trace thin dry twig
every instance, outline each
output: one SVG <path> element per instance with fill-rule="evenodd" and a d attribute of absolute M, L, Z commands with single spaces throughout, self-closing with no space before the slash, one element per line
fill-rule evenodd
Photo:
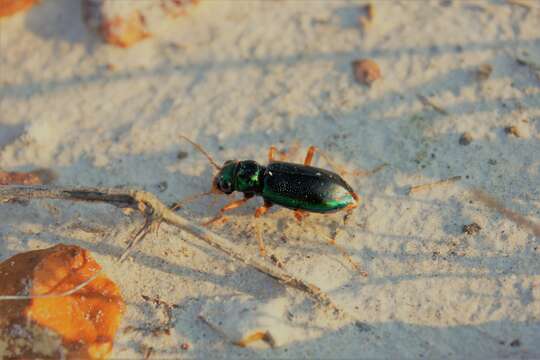
<path fill-rule="evenodd" d="M 71 289 L 70 290 L 58 293 L 45 294 L 41 295 L 0 295 L 0 301 L 11 300 L 27 300 L 39 298 L 51 298 L 69 296 L 80 290 L 97 278 L 100 274 L 100 271 L 98 271 L 89 278 L 83 282 Z"/>
<path fill-rule="evenodd" d="M 534 5 L 533 1 L 529 0 L 506 0 L 508 4 L 513 5 L 515 5 L 523 7 L 529 10 L 530 10 L 534 7 L 533 3 Z"/>
<path fill-rule="evenodd" d="M 417 98 L 421 101 L 424 106 L 428 106 L 432 107 L 435 111 L 439 112 L 440 114 L 447 115 L 449 114 L 447 110 L 436 104 L 428 98 L 426 96 L 419 94 L 417 94 Z"/>
<path fill-rule="evenodd" d="M 482 202 L 487 206 L 496 210 L 504 216 L 519 225 L 530 229 L 535 236 L 540 237 L 540 224 L 536 223 L 522 215 L 516 212 L 505 207 L 501 202 L 485 192 L 479 189 L 474 189 L 472 192 L 475 198 Z"/>
<path fill-rule="evenodd" d="M 139 210 L 147 207 L 152 209 L 154 219 L 162 221 L 186 231 L 233 258 L 273 278 L 286 285 L 302 291 L 314 298 L 321 304 L 331 309 L 337 314 L 343 315 L 344 311 L 337 307 L 326 293 L 315 285 L 300 279 L 273 265 L 268 265 L 264 260 L 245 253 L 239 246 L 235 245 L 228 240 L 213 232 L 188 220 L 172 211 L 153 194 L 148 192 L 128 189 L 92 188 L 70 188 L 39 186 L 1 186 L 0 191 L 0 203 L 20 199 L 28 200 L 37 199 L 54 199 L 91 202 L 104 202 L 122 208 L 131 208 Z"/>
<path fill-rule="evenodd" d="M 412 186 L 410 188 L 408 194 L 411 194 L 426 190 L 432 189 L 434 186 L 448 185 L 457 181 L 461 179 L 461 176 L 454 176 L 447 179 L 442 180 L 431 183 Z"/>

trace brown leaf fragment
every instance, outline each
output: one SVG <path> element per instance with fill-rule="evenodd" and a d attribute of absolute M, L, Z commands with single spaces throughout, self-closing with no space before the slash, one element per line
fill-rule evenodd
<path fill-rule="evenodd" d="M 18 12 L 26 10 L 33 6 L 38 0 L 0 0 L 0 17 L 9 16 L 13 15 Z"/>
<path fill-rule="evenodd" d="M 508 126 L 504 128 L 505 133 L 509 135 L 512 135 L 519 138 L 521 135 L 517 127 L 515 126 Z"/>
<path fill-rule="evenodd" d="M 60 244 L 50 248 L 20 253 L 0 263 L 0 297 L 4 297 L 0 307 L 0 348 L 6 358 L 29 359 L 42 358 L 91 359 L 105 359 L 110 355 L 114 339 L 124 308 L 124 304 L 118 286 L 104 275 L 100 273 L 101 267 L 91 256 L 89 251 L 79 247 Z M 12 296 L 23 299 L 8 299 Z"/>
<path fill-rule="evenodd" d="M 493 67 L 489 64 L 484 64 L 480 65 L 477 71 L 476 78 L 479 81 L 486 81 L 491 76 L 493 69 Z"/>
<path fill-rule="evenodd" d="M 10 172 L 0 171 L 0 185 L 39 185 L 48 184 L 55 180 L 56 176 L 54 172 L 50 170 L 46 169 L 39 169 L 29 172 Z"/>

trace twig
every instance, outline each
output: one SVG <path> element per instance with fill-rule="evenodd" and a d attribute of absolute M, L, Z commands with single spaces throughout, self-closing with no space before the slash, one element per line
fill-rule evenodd
<path fill-rule="evenodd" d="M 417 94 L 417 98 L 421 101 L 423 105 L 432 107 L 435 111 L 439 112 L 440 114 L 447 115 L 449 114 L 447 110 L 436 104 L 426 97 L 420 94 Z"/>
<path fill-rule="evenodd" d="M 64 292 L 58 293 L 47 294 L 39 295 L 0 295 L 0 301 L 11 300 L 27 300 L 39 298 L 49 298 L 62 297 L 71 295 L 80 290 L 94 280 L 100 275 L 100 271 L 98 271 L 89 278 L 72 289 Z"/>
<path fill-rule="evenodd" d="M 144 208 L 138 209 L 144 214 L 145 218 L 145 223 L 136 233 L 128 243 L 126 248 L 119 258 L 119 262 L 123 262 L 127 258 L 130 251 L 134 246 L 143 240 L 146 235 L 150 232 L 151 227 L 154 222 L 153 213 L 152 209 Z"/>
<path fill-rule="evenodd" d="M 447 179 L 442 180 L 431 183 L 418 185 L 410 187 L 408 194 L 411 194 L 426 190 L 428 190 L 436 186 L 445 185 L 447 185 L 457 181 L 461 179 L 461 176 L 455 176 Z"/>
<path fill-rule="evenodd" d="M 0 186 L 0 203 L 16 199 L 23 199 L 27 200 L 45 198 L 75 201 L 104 202 L 122 208 L 133 208 L 139 210 L 148 207 L 152 209 L 154 218 L 163 221 L 188 232 L 235 259 L 271 277 L 288 286 L 293 287 L 307 293 L 323 305 L 331 309 L 338 314 L 344 314 L 343 310 L 337 307 L 326 293 L 313 284 L 302 280 L 275 266 L 266 264 L 263 260 L 245 253 L 241 248 L 222 237 L 205 228 L 195 224 L 172 211 L 155 196 L 151 193 L 143 191 L 124 189 L 94 188 L 68 188 L 41 186 Z"/>
<path fill-rule="evenodd" d="M 498 200 L 479 189 L 475 189 L 472 193 L 473 193 L 474 197 L 483 203 L 487 206 L 496 210 L 504 216 L 517 224 L 528 228 L 532 231 L 535 236 L 540 237 L 540 224 L 536 223 L 522 215 L 507 208 Z"/>
<path fill-rule="evenodd" d="M 527 9 L 527 10 L 531 10 L 534 7 L 533 2 L 534 1 L 524 0 L 507 0 L 507 3 L 511 5 L 515 5 L 523 7 Z"/>

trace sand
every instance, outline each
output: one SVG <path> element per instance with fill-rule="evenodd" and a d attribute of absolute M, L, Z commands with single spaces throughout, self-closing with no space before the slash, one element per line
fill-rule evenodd
<path fill-rule="evenodd" d="M 43 248 L 60 243 L 75 244 L 90 249 L 109 276 L 120 284 L 127 306 L 112 358 L 140 358 L 152 348 L 151 358 L 540 358 L 540 240 L 529 227 L 518 224 L 478 200 L 470 189 L 481 188 L 510 209 L 540 223 L 540 75 L 532 66 L 520 65 L 516 59 L 540 63 L 540 7 L 533 0 L 529 8 L 500 1 L 376 2 L 375 19 L 365 33 L 357 23 L 363 3 L 332 1 L 203 1 L 198 10 L 130 49 L 107 46 L 81 22 L 79 0 L 49 0 L 24 13 L 0 21 L 0 167 L 9 171 L 50 168 L 58 173 L 57 186 L 132 187 L 154 192 L 167 204 L 209 188 L 213 171 L 207 160 L 177 136 L 182 133 L 199 142 L 221 162 L 227 159 L 254 159 L 264 163 L 269 145 L 293 149 L 291 160 L 301 161 L 308 145 L 317 145 L 337 162 L 355 171 L 388 165 L 371 176 L 346 177 L 363 201 L 346 226 L 341 226 L 342 214 L 309 217 L 299 226 L 289 211 L 275 207 L 261 221 L 268 250 L 282 261 L 286 270 L 321 287 L 350 315 L 340 320 L 316 306 L 308 297 L 224 256 L 194 237 L 166 225 L 136 248 L 130 260 L 120 265 L 116 261 L 130 235 L 144 221 L 109 206 L 40 200 L 26 205 L 0 205 L 0 261 L 23 250 Z M 263 304 L 285 300 L 288 310 L 282 321 L 299 330 L 283 346 L 240 348 L 199 318 L 202 311 L 225 303 L 236 296 L 248 296 Z M 230 222 L 212 229 L 253 253 L 258 250 L 253 228 L 253 211 L 262 202 L 258 199 L 231 213 Z M 369 57 L 379 64 L 383 77 L 369 88 L 354 81 L 350 62 Z M 180 212 L 197 223 L 207 220 L 227 201 L 226 197 L 195 202 Z M 360 277 L 340 253 L 326 242 L 323 232 L 330 234 L 339 227 L 338 241 L 370 275 Z M 409 187 L 455 176 L 462 176 L 459 181 L 408 195 Z M 142 294 L 174 304 L 170 324 L 162 308 L 143 299 Z M 134 327 L 148 327 L 169 323 L 170 334 L 130 331 Z M 487 80 L 476 79 L 481 64 L 491 64 L 493 71 Z M 463 226 L 476 222 L 482 229 L 470 235 L 463 232 Z M 458 143 L 464 131 L 473 137 L 469 146 Z M 424 104 L 418 97 L 424 96 L 447 113 Z M 504 132 L 507 126 L 516 126 L 520 137 Z M 321 158 L 315 164 L 329 167 Z"/>

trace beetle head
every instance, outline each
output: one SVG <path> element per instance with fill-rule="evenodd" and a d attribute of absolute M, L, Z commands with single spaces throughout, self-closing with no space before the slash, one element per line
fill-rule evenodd
<path fill-rule="evenodd" d="M 223 165 L 213 180 L 213 185 L 212 187 L 214 191 L 223 193 L 228 195 L 235 191 L 234 184 L 235 186 L 235 175 L 238 161 L 234 160 L 227 160 Z"/>

